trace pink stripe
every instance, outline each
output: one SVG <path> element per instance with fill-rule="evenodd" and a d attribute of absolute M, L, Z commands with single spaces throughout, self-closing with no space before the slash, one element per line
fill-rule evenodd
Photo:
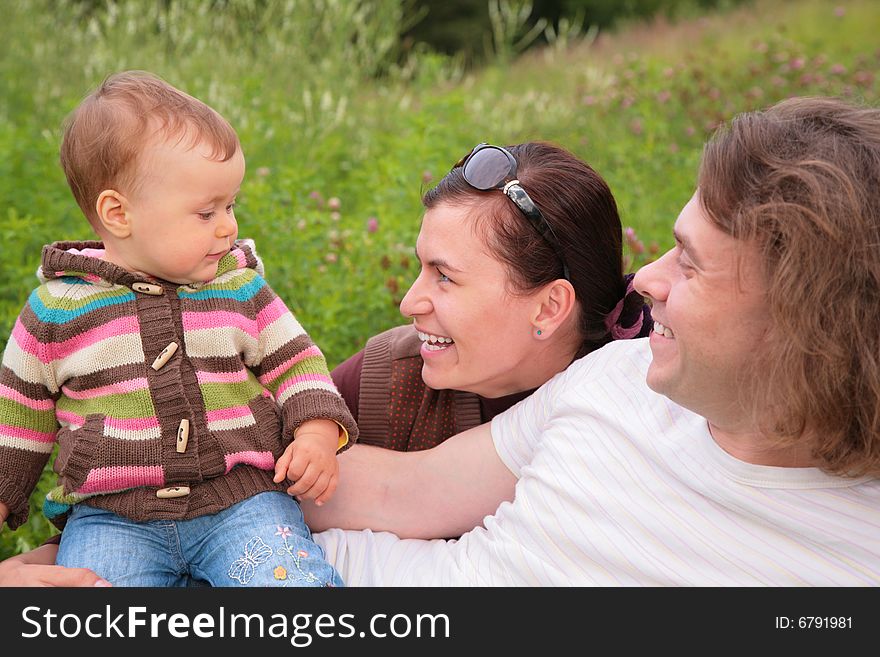
<path fill-rule="evenodd" d="M 296 364 L 307 358 L 323 355 L 320 350 L 315 344 L 302 351 L 272 370 L 263 374 L 259 377 L 259 381 L 264 385 L 273 380 Z"/>
<path fill-rule="evenodd" d="M 211 372 L 197 371 L 196 375 L 199 384 L 216 383 L 234 383 L 243 382 L 248 379 L 248 372 L 244 369 L 233 372 Z"/>
<path fill-rule="evenodd" d="M 29 334 L 21 323 L 17 322 L 13 330 L 13 336 L 24 351 L 36 356 L 43 362 L 48 362 L 65 357 L 92 344 L 111 338 L 134 333 L 139 333 L 139 323 L 136 317 L 132 315 L 112 320 L 103 325 L 86 331 L 78 336 L 62 342 L 46 343 L 41 346 L 45 349 L 45 355 L 40 353 L 40 343 L 35 337 Z"/>
<path fill-rule="evenodd" d="M 33 410 L 49 410 L 54 408 L 54 403 L 51 399 L 47 400 L 35 400 L 25 396 L 18 391 L 3 384 L 0 384 L 0 397 L 4 397 Z"/>
<path fill-rule="evenodd" d="M 55 432 L 50 433 L 40 432 L 26 428 L 0 424 L 0 435 L 32 441 L 44 443 L 51 443 L 55 441 Z"/>
<path fill-rule="evenodd" d="M 251 415 L 251 409 L 247 406 L 237 406 L 210 411 L 206 413 L 206 418 L 208 422 L 233 419 L 246 416 Z"/>
<path fill-rule="evenodd" d="M 45 362 L 42 357 L 41 348 L 41 344 L 38 339 L 27 331 L 19 317 L 15 323 L 12 331 L 11 336 L 23 351 L 36 357 Z"/>
<path fill-rule="evenodd" d="M 256 319 L 259 329 L 262 330 L 267 326 L 278 318 L 289 312 L 284 303 L 280 298 L 276 297 L 273 301 L 266 306 L 257 314 Z"/>
<path fill-rule="evenodd" d="M 214 311 L 210 312 L 182 312 L 182 322 L 185 331 L 236 327 L 254 337 L 258 337 L 258 330 L 254 322 L 241 314 L 225 311 Z"/>
<path fill-rule="evenodd" d="M 160 426 L 157 417 L 125 419 L 105 417 L 104 421 L 104 425 L 122 431 L 140 431 L 154 429 Z M 76 426 L 81 426 L 85 424 L 85 417 L 72 412 L 63 410 L 57 410 L 56 417 L 59 421 Z"/>
<path fill-rule="evenodd" d="M 74 254 L 78 253 L 87 256 L 99 259 L 103 259 L 105 253 L 105 249 L 91 248 L 85 248 L 79 251 L 78 252 L 76 248 L 68 250 Z"/>
<path fill-rule="evenodd" d="M 97 468 L 90 471 L 85 482 L 76 492 L 84 494 L 98 493 L 116 491 L 142 486 L 160 486 L 164 484 L 164 475 L 162 466 L 117 466 L 115 467 Z"/>
<path fill-rule="evenodd" d="M 226 469 L 227 474 L 235 465 L 242 463 L 254 466 L 262 470 L 274 470 L 275 462 L 271 452 L 243 451 L 225 455 Z"/>
<path fill-rule="evenodd" d="M 233 249 L 231 252 L 235 257 L 238 263 L 238 268 L 242 269 L 247 267 L 247 260 L 245 252 L 241 249 Z"/>
<path fill-rule="evenodd" d="M 70 425 L 81 426 L 86 422 L 84 417 L 69 411 L 61 410 L 56 410 L 56 419 L 59 421 Z"/>
<path fill-rule="evenodd" d="M 298 384 L 302 383 L 315 381 L 327 383 L 333 385 L 332 379 L 328 376 L 317 374 L 304 374 L 292 378 L 288 380 L 280 386 L 275 396 L 281 396 L 281 394 L 289 388 Z"/>
<path fill-rule="evenodd" d="M 111 384 L 101 387 L 78 391 L 72 390 L 65 386 L 62 386 L 62 390 L 67 397 L 73 399 L 87 399 L 99 397 L 111 394 L 122 394 L 147 389 L 149 381 L 145 378 L 137 378 L 129 380 Z"/>
<path fill-rule="evenodd" d="M 138 320 L 136 316 L 132 315 L 118 318 L 98 327 L 88 330 L 76 337 L 60 343 L 48 343 L 47 348 L 47 353 L 53 360 L 66 357 L 73 353 L 98 342 L 112 338 L 130 334 L 138 334 L 140 329 Z"/>

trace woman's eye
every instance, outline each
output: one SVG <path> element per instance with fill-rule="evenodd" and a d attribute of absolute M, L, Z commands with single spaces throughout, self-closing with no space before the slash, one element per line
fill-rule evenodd
<path fill-rule="evenodd" d="M 442 272 L 438 270 L 438 281 L 442 283 L 449 282 L 451 282 L 451 279 Z"/>

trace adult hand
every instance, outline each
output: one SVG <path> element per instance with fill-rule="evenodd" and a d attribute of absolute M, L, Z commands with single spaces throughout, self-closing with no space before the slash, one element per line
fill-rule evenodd
<path fill-rule="evenodd" d="M 70 568 L 54 565 L 58 545 L 48 544 L 0 562 L 0 587 L 77 587 L 112 586 L 108 582 L 89 570 L 80 568 Z"/>

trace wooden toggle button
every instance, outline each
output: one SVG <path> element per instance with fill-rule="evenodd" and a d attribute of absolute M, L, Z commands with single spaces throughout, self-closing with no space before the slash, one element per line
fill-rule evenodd
<path fill-rule="evenodd" d="M 159 296 L 163 294 L 163 288 L 159 285 L 143 282 L 137 282 L 132 285 L 132 289 L 137 292 L 154 296 Z"/>
<path fill-rule="evenodd" d="M 151 366 L 152 369 L 157 371 L 168 362 L 178 349 L 178 343 L 172 342 L 164 348 L 162 352 L 156 357 Z"/>
<path fill-rule="evenodd" d="M 186 486 L 175 486 L 171 487 L 162 488 L 156 491 L 157 498 L 164 499 L 169 499 L 183 497 L 190 494 L 190 487 Z"/>
<path fill-rule="evenodd" d="M 190 423 L 188 419 L 182 419 L 179 425 L 177 433 L 176 450 L 179 453 L 185 453 L 188 442 Z"/>

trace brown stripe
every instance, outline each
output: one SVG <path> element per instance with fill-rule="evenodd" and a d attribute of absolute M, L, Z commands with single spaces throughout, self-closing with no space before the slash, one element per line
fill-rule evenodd
<path fill-rule="evenodd" d="M 193 366 L 196 371 L 215 373 L 227 373 L 238 372 L 245 368 L 244 364 L 240 357 L 217 357 L 195 358 L 189 358 Z"/>
<path fill-rule="evenodd" d="M 79 391 L 88 390 L 138 378 L 146 377 L 148 367 L 146 363 L 139 363 L 116 366 L 86 374 L 76 376 L 64 382 L 64 386 L 73 391 Z"/>
<path fill-rule="evenodd" d="M 265 356 L 260 364 L 253 368 L 256 375 L 261 377 L 262 373 L 271 371 L 299 353 L 315 344 L 307 334 L 303 334 L 282 345 L 273 353 Z M 322 369 L 327 370 L 325 362 Z M 327 374 L 329 378 L 329 370 Z"/>
<path fill-rule="evenodd" d="M 267 284 L 259 290 L 249 302 L 257 314 L 261 311 L 278 297 Z"/>
<path fill-rule="evenodd" d="M 264 471 L 245 465 L 238 465 L 224 476 L 189 484 L 191 491 L 189 496 L 170 499 L 160 499 L 156 497 L 156 487 L 133 489 L 115 494 L 98 496 L 88 499 L 87 504 L 112 511 L 136 521 L 159 520 L 163 519 L 172 520 L 188 519 L 218 512 L 261 492 L 274 491 L 284 492 L 289 483 L 283 481 L 277 484 L 272 481 L 273 472 Z"/>
<path fill-rule="evenodd" d="M 0 383 L 13 389 L 32 399 L 39 400 L 57 399 L 58 395 L 52 395 L 43 384 L 28 382 L 18 377 L 11 369 L 3 365 L 0 369 Z"/>

